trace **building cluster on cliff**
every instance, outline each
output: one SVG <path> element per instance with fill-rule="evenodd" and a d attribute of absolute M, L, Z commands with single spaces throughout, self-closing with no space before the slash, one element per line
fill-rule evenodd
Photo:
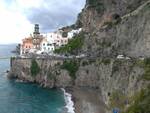
<path fill-rule="evenodd" d="M 82 28 L 80 28 L 76 30 L 72 30 L 69 32 L 68 32 L 66 36 L 63 36 L 63 30 L 59 30 L 55 32 L 43 34 L 40 33 L 39 29 L 39 25 L 37 24 L 35 24 L 34 30 L 33 34 L 30 34 L 30 36 L 23 39 L 21 44 L 20 45 L 20 55 L 26 54 L 29 53 L 41 54 L 44 53 L 53 53 L 55 49 L 57 49 L 65 45 L 69 42 L 69 40 L 73 38 L 75 34 L 77 34 L 81 32 L 82 30 Z"/>

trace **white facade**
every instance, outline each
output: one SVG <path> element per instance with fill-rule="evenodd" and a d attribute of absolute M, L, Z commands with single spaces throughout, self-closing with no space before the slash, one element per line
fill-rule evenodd
<path fill-rule="evenodd" d="M 68 37 L 67 35 L 68 39 L 72 39 L 74 35 L 75 37 L 75 34 L 79 34 L 82 30 L 82 28 L 78 28 L 80 29 L 70 31 L 69 33 L 68 31 Z"/>
<path fill-rule="evenodd" d="M 68 42 L 68 38 L 66 37 L 62 37 L 61 33 L 57 32 L 53 32 L 55 33 L 48 33 L 47 36 L 47 40 L 51 43 L 53 43 L 56 47 L 60 47 L 66 45 Z"/>
<path fill-rule="evenodd" d="M 46 40 L 48 39 L 43 39 L 43 41 L 41 43 L 41 50 L 42 52 L 51 53 L 55 50 L 54 44 L 48 41 Z"/>

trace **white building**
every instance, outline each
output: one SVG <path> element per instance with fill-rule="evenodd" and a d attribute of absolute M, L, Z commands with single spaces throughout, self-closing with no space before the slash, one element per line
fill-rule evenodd
<path fill-rule="evenodd" d="M 68 31 L 68 36 L 67 34 L 68 39 L 72 39 L 75 35 L 80 33 L 82 30 L 82 28 L 78 28 L 80 29 L 70 31 L 69 33 Z"/>
<path fill-rule="evenodd" d="M 54 43 L 49 42 L 46 38 L 44 39 L 43 39 L 40 46 L 41 48 L 41 52 L 52 53 L 55 49 Z"/>
<path fill-rule="evenodd" d="M 48 33 L 47 36 L 47 40 L 51 43 L 53 43 L 56 47 L 56 48 L 66 45 L 68 42 L 68 38 L 66 37 L 62 37 L 62 34 L 58 32 L 53 32 L 55 33 Z"/>

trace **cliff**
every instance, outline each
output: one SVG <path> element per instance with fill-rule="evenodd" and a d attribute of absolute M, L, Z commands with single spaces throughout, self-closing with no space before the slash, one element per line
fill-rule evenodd
<path fill-rule="evenodd" d="M 79 15 L 79 17 L 77 23 L 78 25 L 78 23 L 82 24 L 82 26 L 85 32 L 87 32 L 86 36 L 82 50 L 87 52 L 88 54 L 96 56 L 105 57 L 114 57 L 118 55 L 119 54 L 124 54 L 124 55 L 137 58 L 142 56 L 145 57 L 149 57 L 150 55 L 150 46 L 149 42 L 150 34 L 149 36 L 150 30 L 150 15 L 149 17 L 150 11 L 150 1 L 148 0 L 118 0 L 87 0 L 87 4 L 83 10 Z"/>
<path fill-rule="evenodd" d="M 141 90 L 141 89 L 146 87 L 146 85 L 150 82 L 145 79 L 144 78 L 145 73 L 146 73 L 150 74 L 145 70 L 145 61 L 137 59 L 128 60 L 124 59 L 103 59 L 99 58 L 95 59 L 77 59 L 75 60 L 71 59 L 65 60 L 40 59 L 36 59 L 37 64 L 38 62 L 39 70 L 40 70 L 37 75 L 32 75 L 31 72 L 32 59 L 28 59 L 12 58 L 11 61 L 11 70 L 9 74 L 9 77 L 13 77 L 19 79 L 31 82 L 35 82 L 41 84 L 42 86 L 51 88 L 56 87 L 65 88 L 72 87 L 89 88 L 94 89 L 99 91 L 98 95 L 102 97 L 103 103 L 104 101 L 106 105 L 114 107 L 118 105 L 118 103 L 114 103 L 112 106 L 111 103 L 115 101 L 113 95 L 117 93 L 118 94 L 125 98 L 120 102 L 122 107 L 125 109 L 130 103 L 125 104 L 124 101 L 129 101 L 129 98 L 133 96 L 133 95 Z M 71 67 L 68 68 L 67 65 Z M 77 61 L 77 64 L 73 64 L 76 63 Z M 74 73 L 75 75 L 72 74 Z M 109 100 L 112 99 L 111 101 Z"/>
<path fill-rule="evenodd" d="M 36 75 L 32 75 L 31 71 L 32 59 L 13 58 L 11 58 L 11 59 L 11 70 L 8 76 L 8 77 L 13 78 L 15 78 L 26 81 L 31 82 L 39 83 L 41 86 L 46 87 L 52 88 L 55 87 L 62 87 L 71 86 L 72 84 L 72 80 L 67 71 L 65 70 L 61 70 L 57 67 L 63 63 L 63 60 L 59 60 L 43 59 L 37 59 L 36 62 L 37 62 L 39 67 L 39 71 Z"/>

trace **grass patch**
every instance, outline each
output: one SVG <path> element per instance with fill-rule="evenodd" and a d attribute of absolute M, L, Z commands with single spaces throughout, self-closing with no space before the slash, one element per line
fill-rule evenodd
<path fill-rule="evenodd" d="M 68 71 L 70 76 L 74 79 L 76 78 L 76 72 L 78 71 L 79 65 L 78 61 L 72 60 L 67 60 L 69 61 L 64 61 L 62 67 L 61 65 L 61 69 L 64 69 Z"/>
<path fill-rule="evenodd" d="M 83 44 L 84 37 L 84 33 L 81 33 L 79 34 L 74 37 L 72 38 L 74 39 L 69 40 L 68 44 L 63 47 L 60 48 L 55 50 L 54 52 L 57 53 L 61 54 L 66 53 L 72 54 L 76 53 L 82 48 Z"/>
<path fill-rule="evenodd" d="M 30 68 L 31 74 L 32 76 L 36 76 L 40 71 L 40 66 L 39 68 L 38 64 L 35 59 L 32 59 L 31 63 L 31 67 Z"/>

